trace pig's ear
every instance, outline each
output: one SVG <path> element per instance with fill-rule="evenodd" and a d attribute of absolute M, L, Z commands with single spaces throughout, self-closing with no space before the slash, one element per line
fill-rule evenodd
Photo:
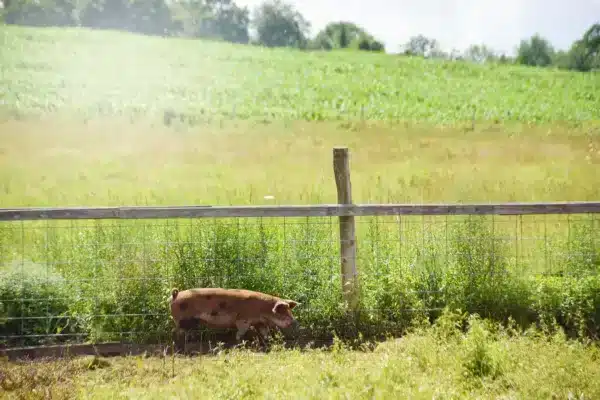
<path fill-rule="evenodd" d="M 274 313 L 282 312 L 284 309 L 285 308 L 289 308 L 289 306 L 287 302 L 283 301 L 279 300 L 281 301 L 277 301 L 277 302 L 273 308 L 272 311 Z"/>
<path fill-rule="evenodd" d="M 288 304 L 290 309 L 292 309 L 301 304 L 302 303 L 297 302 L 293 300 L 286 300 L 287 304 Z"/>

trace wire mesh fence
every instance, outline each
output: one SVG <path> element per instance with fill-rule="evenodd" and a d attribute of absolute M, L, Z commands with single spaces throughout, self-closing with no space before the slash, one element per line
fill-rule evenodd
<path fill-rule="evenodd" d="M 153 343 L 169 342 L 172 328 L 167 301 L 172 288 L 203 287 L 246 288 L 293 299 L 303 304 L 293 311 L 309 336 L 317 337 L 333 330 L 342 335 L 349 325 L 341 289 L 339 222 L 337 217 L 289 217 L 98 220 L 91 219 L 0 222 L 0 347 L 110 341 Z M 445 306 L 495 317 L 530 321 L 553 317 L 571 329 L 586 335 L 597 335 L 600 319 L 600 214 L 583 214 L 511 215 L 408 215 L 366 216 L 356 217 L 357 266 L 360 295 L 360 329 L 366 332 L 400 332 L 419 318 L 434 319 Z"/>

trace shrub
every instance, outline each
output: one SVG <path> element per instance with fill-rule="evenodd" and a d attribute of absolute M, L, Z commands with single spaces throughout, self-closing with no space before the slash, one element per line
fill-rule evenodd
<path fill-rule="evenodd" d="M 0 336 L 14 336 L 10 339 L 1 339 L 0 344 L 13 346 L 18 345 L 49 344 L 62 340 L 53 335 L 76 333 L 79 329 L 68 317 L 71 297 L 71 293 L 63 277 L 51 267 L 29 262 L 18 263 L 13 261 L 6 270 L 0 271 Z"/>
<path fill-rule="evenodd" d="M 507 319 L 510 315 L 526 324 L 530 316 L 529 307 L 531 294 L 526 282 L 520 279 L 510 271 L 506 245 L 503 241 L 496 238 L 493 231 L 493 223 L 486 223 L 485 217 L 470 217 L 458 225 L 451 239 L 451 251 L 454 262 L 449 266 L 448 277 L 446 283 L 446 303 L 453 308 L 459 308 L 471 313 L 476 312 L 486 318 Z"/>
<path fill-rule="evenodd" d="M 466 336 L 463 342 L 465 347 L 465 352 L 463 356 L 462 364 L 465 371 L 465 377 L 473 382 L 478 382 L 482 378 L 496 379 L 503 374 L 504 359 L 501 352 L 498 348 L 498 344 L 490 338 L 491 333 L 487 326 L 486 321 L 482 321 L 477 314 L 472 314 L 468 320 L 469 328 Z"/>

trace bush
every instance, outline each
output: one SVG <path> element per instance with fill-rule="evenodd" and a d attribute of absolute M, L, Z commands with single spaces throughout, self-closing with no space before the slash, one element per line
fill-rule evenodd
<path fill-rule="evenodd" d="M 0 339 L 0 344 L 11 346 L 19 345 L 48 344 L 65 340 L 51 335 L 77 333 L 79 328 L 69 320 L 69 310 L 71 298 L 71 293 L 64 278 L 53 268 L 30 262 L 19 263 L 13 262 L 6 270 L 0 271 L 0 336 L 14 336 L 14 338 Z"/>
<path fill-rule="evenodd" d="M 467 219 L 456 228 L 451 239 L 451 249 L 453 262 L 449 267 L 446 284 L 446 294 L 445 303 L 453 308 L 459 308 L 471 313 L 477 313 L 486 318 L 494 318 L 504 320 L 510 316 L 526 324 L 529 318 L 530 292 L 527 282 L 522 280 L 510 271 L 506 243 L 496 238 L 493 231 L 493 222 L 486 223 L 485 217 L 475 217 Z"/>

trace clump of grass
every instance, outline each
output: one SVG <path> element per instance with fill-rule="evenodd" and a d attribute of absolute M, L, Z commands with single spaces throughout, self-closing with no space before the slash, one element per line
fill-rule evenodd
<path fill-rule="evenodd" d="M 498 343 L 490 343 L 490 333 L 483 322 L 477 314 L 472 314 L 468 321 L 468 331 L 464 341 L 465 351 L 462 362 L 465 378 L 472 380 L 477 380 L 484 378 L 496 379 L 503 374 L 503 359 L 501 349 L 494 345 Z"/>

